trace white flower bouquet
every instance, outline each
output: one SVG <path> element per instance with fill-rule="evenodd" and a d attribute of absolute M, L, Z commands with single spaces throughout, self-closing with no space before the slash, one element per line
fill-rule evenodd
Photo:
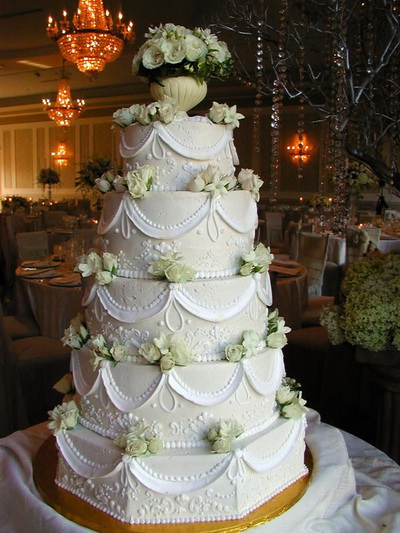
<path fill-rule="evenodd" d="M 233 419 L 228 421 L 221 421 L 207 432 L 206 438 L 212 445 L 212 453 L 229 453 L 232 449 L 233 441 L 242 434 L 244 430 L 243 426 Z"/>
<path fill-rule="evenodd" d="M 159 364 L 162 372 L 166 373 L 173 369 L 176 366 L 186 366 L 195 360 L 190 347 L 173 334 L 167 335 L 161 333 L 158 337 L 154 338 L 152 343 L 148 342 L 142 343 L 139 349 L 139 353 L 151 364 Z"/>
<path fill-rule="evenodd" d="M 108 285 L 114 279 L 117 268 L 117 255 L 105 251 L 101 256 L 95 252 L 90 252 L 88 256 L 82 262 L 78 264 L 78 268 L 81 272 L 83 277 L 94 275 L 99 285 Z"/>
<path fill-rule="evenodd" d="M 232 57 L 225 42 L 221 41 L 208 29 L 196 28 L 192 30 L 169 23 L 155 28 L 149 28 L 149 32 L 145 34 L 146 40 L 139 50 L 132 63 L 132 74 L 147 78 L 151 82 L 162 83 L 162 80 L 168 77 L 190 76 L 196 79 L 199 83 L 206 82 L 212 77 L 225 78 L 230 75 L 232 68 Z"/>
<path fill-rule="evenodd" d="M 196 275 L 196 270 L 182 261 L 182 255 L 178 253 L 168 253 L 161 256 L 150 264 L 148 271 L 150 273 L 155 277 L 159 279 L 166 279 L 172 283 L 184 283 L 194 279 Z"/>
<path fill-rule="evenodd" d="M 281 416 L 290 419 L 298 419 L 310 410 L 306 406 L 305 408 L 306 400 L 302 399 L 301 385 L 293 379 L 286 377 L 283 380 L 281 385 L 276 394 L 276 400 L 279 406 Z"/>
<path fill-rule="evenodd" d="M 160 453 L 163 449 L 163 443 L 145 422 L 141 421 L 140 423 L 129 427 L 126 432 L 119 435 L 114 439 L 114 443 L 119 447 L 123 449 L 128 456 L 135 457 L 152 454 L 152 455 Z"/>

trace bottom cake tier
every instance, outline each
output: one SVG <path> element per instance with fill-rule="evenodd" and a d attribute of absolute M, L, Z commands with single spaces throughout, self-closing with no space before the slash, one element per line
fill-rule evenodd
<path fill-rule="evenodd" d="M 231 452 L 218 454 L 212 453 L 209 448 L 179 449 L 168 449 L 157 455 L 152 456 L 132 457 L 122 452 L 113 441 L 79 425 L 72 431 L 63 431 L 57 437 L 59 457 L 56 479 L 58 485 L 118 520 L 131 524 L 170 524 L 184 522 L 201 522 L 240 519 L 285 489 L 308 472 L 304 463 L 305 441 L 305 416 L 297 420 L 280 418 L 264 431 L 245 438 L 237 438 Z"/>

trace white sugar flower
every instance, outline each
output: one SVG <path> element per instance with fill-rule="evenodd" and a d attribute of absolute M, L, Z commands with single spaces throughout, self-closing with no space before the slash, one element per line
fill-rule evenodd
<path fill-rule="evenodd" d="M 117 110 L 117 111 L 113 113 L 113 121 L 121 127 L 125 127 L 128 126 L 134 122 L 134 120 L 131 112 L 129 108 L 122 108 Z"/>
<path fill-rule="evenodd" d="M 91 275 L 101 271 L 102 267 L 102 260 L 100 256 L 95 252 L 91 252 L 87 257 L 85 262 L 78 265 L 78 269 L 82 272 L 82 277 L 87 277 Z"/>
<path fill-rule="evenodd" d="M 193 268 L 187 265 L 174 262 L 166 268 L 164 272 L 166 278 L 169 282 L 178 283 L 185 283 L 194 279 L 196 275 L 196 270 Z"/>
<path fill-rule="evenodd" d="M 225 348 L 225 357 L 228 361 L 233 362 L 238 362 L 242 359 L 244 350 L 243 345 L 239 344 L 232 345 L 227 345 Z"/>
<path fill-rule="evenodd" d="M 306 401 L 299 396 L 298 398 L 291 403 L 287 405 L 282 408 L 282 416 L 285 418 L 295 419 L 299 419 L 303 414 L 308 412 L 309 410 L 306 406 L 305 408 Z"/>
<path fill-rule="evenodd" d="M 116 272 L 117 266 L 117 262 L 118 260 L 116 255 L 109 252 L 104 252 L 103 255 L 103 269 L 112 273 Z"/>
<path fill-rule="evenodd" d="M 110 284 L 114 276 L 111 272 L 105 270 L 96 273 L 95 276 L 96 279 L 100 286 L 101 285 L 106 285 Z"/>
<path fill-rule="evenodd" d="M 256 355 L 257 351 L 260 341 L 260 337 L 258 333 L 252 330 L 244 331 L 243 336 L 242 345 L 244 349 L 244 357 L 248 358 L 254 355 Z"/>
<path fill-rule="evenodd" d="M 117 362 L 123 361 L 126 357 L 127 353 L 126 347 L 123 345 L 114 342 L 113 345 L 110 350 L 110 353 L 113 359 Z"/>
<path fill-rule="evenodd" d="M 292 388 L 288 385 L 282 385 L 278 390 L 276 394 L 276 398 L 279 404 L 286 404 L 291 402 L 296 396 L 296 391 L 292 390 Z"/>
<path fill-rule="evenodd" d="M 224 119 L 224 123 L 228 125 L 231 129 L 239 127 L 239 120 L 243 119 L 244 115 L 240 113 L 237 112 L 237 106 L 235 105 L 231 107 L 227 107 L 226 112 Z"/>
<path fill-rule="evenodd" d="M 221 104 L 214 101 L 208 113 L 208 117 L 209 117 L 211 121 L 217 124 L 224 122 L 228 107 L 227 104 Z"/>
<path fill-rule="evenodd" d="M 243 190 L 247 190 L 253 193 L 257 202 L 259 199 L 259 189 L 263 186 L 263 181 L 250 169 L 242 169 L 238 175 L 237 180 L 242 189 Z"/>
<path fill-rule="evenodd" d="M 148 362 L 153 364 L 154 363 L 160 360 L 161 356 L 161 352 L 155 344 L 148 342 L 144 342 L 146 343 L 142 343 L 139 349 L 139 354 L 141 354 Z"/>
<path fill-rule="evenodd" d="M 79 411 L 75 401 L 71 400 L 71 401 L 62 403 L 61 405 L 57 405 L 54 409 L 48 412 L 50 418 L 50 422 L 48 423 L 48 427 L 53 433 L 56 437 L 62 430 L 69 430 L 75 428 L 78 422 Z"/>

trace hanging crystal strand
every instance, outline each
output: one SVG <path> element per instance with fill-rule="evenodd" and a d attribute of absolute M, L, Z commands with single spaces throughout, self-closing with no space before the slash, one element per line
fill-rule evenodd
<path fill-rule="evenodd" d="M 258 164 L 253 166 L 259 171 L 261 170 L 260 158 L 261 154 L 261 122 L 262 86 L 264 71 L 264 42 L 262 36 L 262 30 L 265 11 L 264 0 L 259 0 L 259 15 L 257 23 L 256 50 L 256 61 L 255 84 L 255 96 L 253 114 L 253 143 L 255 155 Z"/>
<path fill-rule="evenodd" d="M 347 102 L 345 82 L 346 70 L 346 56 L 345 41 L 346 37 L 345 0 L 331 0 L 331 4 L 334 12 L 332 22 L 333 67 L 332 94 L 333 98 L 332 103 L 332 115 L 333 119 L 331 123 L 332 128 L 333 148 L 333 163 L 335 176 L 333 204 L 334 208 L 333 223 L 332 229 L 336 233 L 341 234 L 345 234 L 345 229 L 349 221 L 349 211 L 347 203 L 348 189 L 346 178 L 347 157 L 344 146 L 345 140 L 344 124 L 347 107 Z"/>
<path fill-rule="evenodd" d="M 388 78 L 390 86 L 389 87 L 389 111 L 392 117 L 398 117 L 399 113 L 398 109 L 400 105 L 399 100 L 399 92 L 400 82 L 399 67 L 400 55 L 399 48 L 397 48 L 393 55 L 391 62 L 389 64 L 389 71 Z M 392 169 L 393 174 L 396 170 L 396 164 L 398 160 L 398 147 L 400 140 L 400 128 L 397 121 L 393 125 L 394 131 L 391 136 L 392 140 L 390 144 L 390 153 Z M 392 0 L 392 15 L 398 19 L 400 15 L 399 10 L 399 0 Z"/>
<path fill-rule="evenodd" d="M 270 176 L 270 196 L 269 200 L 272 207 L 276 203 L 280 169 L 280 156 L 279 152 L 280 144 L 281 114 L 286 78 L 286 68 L 285 45 L 287 22 L 287 15 L 288 9 L 286 0 L 281 0 L 279 12 L 278 45 L 277 63 L 275 71 L 276 77 L 273 83 L 272 96 L 271 127 L 271 153 Z"/>
<path fill-rule="evenodd" d="M 300 48 L 299 55 L 299 88 L 300 94 L 299 99 L 298 122 L 298 126 L 297 130 L 299 143 L 301 149 L 303 148 L 304 142 L 304 101 L 304 97 L 302 92 L 304 83 L 304 63 L 305 57 L 304 48 L 304 44 L 300 41 L 299 48 Z M 303 161 L 302 157 L 299 157 L 297 171 L 298 179 L 302 179 L 304 177 L 303 172 Z M 300 7 L 300 13 L 301 19 L 304 19 L 304 0 L 301 0 Z"/>

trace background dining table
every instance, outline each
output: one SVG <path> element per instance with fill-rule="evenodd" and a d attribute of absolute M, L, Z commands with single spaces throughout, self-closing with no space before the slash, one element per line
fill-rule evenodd
<path fill-rule="evenodd" d="M 49 271 L 33 270 L 26 270 L 21 266 L 16 269 L 16 304 L 18 316 L 31 316 L 37 324 L 41 335 L 58 339 L 64 335 L 64 330 L 69 326 L 70 322 L 79 312 L 84 312 L 81 305 L 82 291 L 79 274 L 73 274 L 61 265 L 50 269 L 54 271 L 54 277 L 46 277 Z M 55 285 L 58 279 L 63 277 L 66 285 Z M 35 278 L 25 277 L 30 275 L 37 275 Z M 62 279 L 58 282 L 62 283 Z"/>

